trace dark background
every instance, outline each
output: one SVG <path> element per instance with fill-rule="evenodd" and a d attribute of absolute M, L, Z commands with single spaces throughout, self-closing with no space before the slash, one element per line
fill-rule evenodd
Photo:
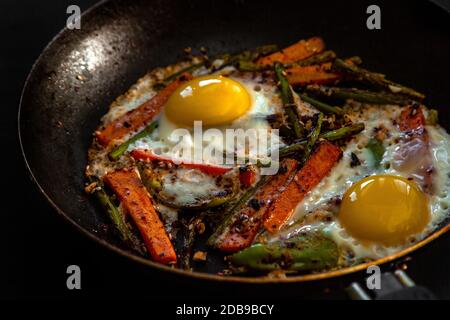
<path fill-rule="evenodd" d="M 146 297 L 179 300 L 185 302 L 199 298 L 203 301 L 252 298 L 262 302 L 264 297 L 281 299 L 292 298 L 345 298 L 342 288 L 359 276 L 311 285 L 304 284 L 278 285 L 238 285 L 207 282 L 169 275 L 138 265 L 108 251 L 83 236 L 53 212 L 28 177 L 20 152 L 17 135 L 17 110 L 22 86 L 33 63 L 47 43 L 64 27 L 67 16 L 65 12 L 68 5 L 77 4 L 84 10 L 97 1 L 90 0 L 76 1 L 23 1 L 1 0 L 0 5 L 2 37 L 0 47 L 0 92 L 2 111 L 0 131 L 3 148 L 2 200 L 0 227 L 1 247 L 0 264 L 0 298 L 24 298 L 106 297 L 125 298 Z M 418 283 L 426 286 L 435 292 L 438 297 L 450 299 L 450 285 L 448 253 L 450 249 L 450 235 L 448 234 L 416 253 L 408 264 L 408 272 Z M 82 272 L 82 291 L 70 291 L 66 289 L 66 267 L 72 264 L 80 265 Z M 58 174 L 58 167 L 48 168 Z"/>

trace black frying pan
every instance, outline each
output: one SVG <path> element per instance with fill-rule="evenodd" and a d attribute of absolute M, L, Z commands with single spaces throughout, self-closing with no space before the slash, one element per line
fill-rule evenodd
<path fill-rule="evenodd" d="M 450 119 L 446 109 L 448 96 L 447 87 L 450 65 L 449 16 L 445 11 L 426 1 L 404 1 L 379 3 L 382 11 L 382 29 L 369 31 L 366 26 L 366 9 L 371 2 L 359 1 L 307 1 L 298 1 L 291 3 L 276 1 L 173 1 L 130 1 L 118 0 L 101 3 L 83 15 L 81 30 L 63 30 L 44 51 L 31 71 L 23 92 L 19 116 L 19 131 L 24 156 L 31 175 L 41 191 L 57 212 L 88 236 L 112 250 L 152 267 L 210 279 L 254 282 L 275 281 L 296 281 L 315 280 L 361 270 L 366 266 L 325 274 L 293 277 L 286 279 L 219 277 L 213 274 L 223 267 L 220 256 L 200 273 L 189 273 L 165 267 L 134 255 L 125 248 L 105 225 L 108 221 L 105 215 L 83 191 L 87 149 L 91 141 L 91 135 L 111 102 L 147 71 L 155 67 L 175 63 L 181 56 L 182 49 L 189 46 L 196 48 L 206 46 L 211 53 L 235 52 L 267 43 L 289 44 L 301 38 L 318 35 L 324 38 L 328 46 L 342 56 L 360 55 L 368 68 L 388 74 L 391 78 L 428 94 L 428 104 L 440 110 L 440 122 L 450 130 Z M 389 262 L 422 246 L 446 231 L 449 225 L 445 221 L 440 230 L 421 243 L 402 253 L 379 262 Z"/>

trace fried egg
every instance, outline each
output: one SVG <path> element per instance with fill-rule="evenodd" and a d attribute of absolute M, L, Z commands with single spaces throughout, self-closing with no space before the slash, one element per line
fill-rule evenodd
<path fill-rule="evenodd" d="M 433 191 L 425 192 L 420 182 L 425 179 L 422 175 L 423 157 L 418 152 L 422 150 L 422 146 L 407 145 L 411 142 L 402 140 L 404 133 L 400 131 L 396 124 L 402 108 L 398 106 L 378 106 L 354 104 L 347 112 L 354 122 L 365 122 L 365 130 L 344 146 L 343 157 L 327 177 L 320 182 L 299 204 L 284 230 L 272 239 L 288 238 L 300 233 L 312 230 L 322 230 L 332 238 L 342 250 L 348 252 L 349 263 L 356 263 L 369 259 L 375 259 L 390 255 L 403 249 L 409 245 L 426 237 L 448 216 L 450 183 L 450 137 L 442 128 L 435 126 L 425 126 L 429 137 L 429 144 L 426 149 L 433 167 Z M 372 152 L 367 147 L 368 142 L 381 127 L 384 133 L 383 142 L 385 150 L 378 166 Z M 352 166 L 352 160 L 356 156 L 361 164 Z M 405 157 L 405 146 L 411 148 L 409 156 Z"/>
<path fill-rule="evenodd" d="M 277 133 L 272 129 L 267 117 L 280 112 L 281 103 L 274 85 L 260 83 L 253 79 L 238 74 L 227 77 L 220 75 L 200 76 L 188 82 L 176 90 L 169 99 L 158 119 L 159 127 L 149 136 L 141 139 L 129 146 L 128 151 L 139 149 L 151 150 L 163 158 L 176 159 L 181 162 L 193 162 L 195 154 L 202 154 L 201 162 L 210 164 L 223 165 L 224 159 L 223 154 L 236 154 L 238 150 L 254 150 L 253 154 L 243 154 L 255 160 L 266 157 L 273 149 L 277 149 L 284 145 Z M 229 129 L 240 129 L 253 137 L 258 145 L 260 137 L 257 130 L 261 129 L 268 133 L 266 143 L 270 149 L 249 148 L 248 141 L 237 139 L 232 149 L 226 140 Z M 195 141 L 194 128 L 195 121 L 201 121 L 202 141 Z M 205 147 L 218 152 L 202 153 Z M 217 139 L 215 135 L 216 132 L 223 139 Z M 187 154 L 180 154 L 180 150 L 184 152 L 188 150 Z M 212 133 L 211 137 L 206 133 Z"/>

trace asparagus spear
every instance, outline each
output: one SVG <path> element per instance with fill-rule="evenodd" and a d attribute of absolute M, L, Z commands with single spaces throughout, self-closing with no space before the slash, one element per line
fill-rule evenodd
<path fill-rule="evenodd" d="M 113 203 L 108 195 L 102 187 L 98 186 L 95 191 L 95 195 L 100 203 L 107 213 L 111 221 L 115 227 L 119 234 L 121 240 L 128 244 L 131 248 L 143 255 L 145 255 L 146 249 L 139 240 L 128 227 L 121 212 Z"/>
<path fill-rule="evenodd" d="M 334 51 L 329 50 L 321 53 L 319 53 L 310 57 L 306 59 L 297 61 L 291 64 L 288 64 L 283 67 L 288 68 L 298 66 L 307 66 L 316 64 L 320 64 L 332 61 L 336 58 L 336 55 Z"/>
<path fill-rule="evenodd" d="M 244 193 L 236 202 L 229 206 L 227 210 L 226 209 L 223 215 L 224 217 L 216 228 L 215 232 L 211 235 L 207 241 L 207 246 L 213 246 L 217 241 L 218 237 L 224 233 L 226 229 L 230 227 L 235 219 L 233 219 L 234 215 L 233 214 L 238 211 L 237 209 L 246 204 L 256 192 L 258 189 L 268 182 L 270 176 L 262 176 L 259 182 L 253 187 L 247 189 Z"/>
<path fill-rule="evenodd" d="M 397 93 L 407 95 L 420 101 L 424 99 L 425 95 L 414 90 L 386 79 L 383 75 L 376 73 L 371 72 L 365 69 L 359 67 L 353 64 L 348 63 L 340 59 L 336 59 L 333 64 L 333 69 L 334 69 L 340 72 L 345 72 L 357 78 L 355 79 L 361 80 L 377 87 L 382 88 L 393 93 Z"/>
<path fill-rule="evenodd" d="M 352 99 L 358 101 L 367 103 L 380 104 L 392 104 L 405 105 L 410 103 L 410 99 L 404 96 L 387 92 L 374 92 L 370 91 L 351 88 L 325 87 L 327 86 L 309 85 L 311 86 L 307 86 L 307 90 L 313 94 L 338 99 Z"/>
<path fill-rule="evenodd" d="M 237 67 L 240 71 L 255 72 L 259 72 L 264 71 L 270 69 L 271 66 L 269 65 L 260 65 L 251 61 L 243 60 L 239 60 L 237 63 Z"/>
<path fill-rule="evenodd" d="M 323 119 L 323 113 L 319 113 L 316 125 L 309 136 L 308 137 L 307 142 L 305 147 L 305 151 L 303 155 L 303 162 L 304 162 L 308 159 L 317 140 L 319 136 Z"/>
<path fill-rule="evenodd" d="M 156 129 L 158 125 L 158 121 L 154 121 L 140 132 L 129 139 L 114 149 L 109 153 L 109 158 L 113 161 L 119 159 L 132 143 L 136 142 L 136 141 L 149 135 Z"/>
<path fill-rule="evenodd" d="M 183 224 L 183 246 L 182 251 L 180 255 L 180 266 L 185 270 L 191 270 L 191 263 L 192 249 L 194 244 L 196 233 L 195 225 L 198 219 L 199 218 L 195 217 L 191 219 L 187 223 Z"/>
<path fill-rule="evenodd" d="M 327 113 L 331 113 L 339 115 L 340 115 L 344 114 L 341 108 L 332 106 L 312 98 L 306 95 L 302 94 L 300 96 L 302 100 L 306 101 L 307 102 L 315 107 L 320 111 Z"/>
<path fill-rule="evenodd" d="M 374 162 L 374 166 L 375 168 L 379 167 L 380 164 L 382 160 L 385 150 L 385 149 L 381 141 L 377 139 L 373 138 L 368 141 L 366 147 L 369 151 L 370 150 L 373 157 Z"/>
<path fill-rule="evenodd" d="M 319 135 L 319 138 L 326 139 L 330 141 L 333 141 L 350 137 L 364 130 L 364 123 L 357 123 L 349 126 L 344 127 L 334 130 L 323 133 Z M 284 147 L 279 150 L 279 157 L 285 157 L 289 155 L 295 154 L 304 149 L 307 143 L 307 139 L 301 140 L 294 143 L 288 146 Z"/>
<path fill-rule="evenodd" d="M 274 52 L 278 50 L 278 46 L 276 45 L 270 44 L 272 45 L 266 45 L 257 47 L 251 50 L 247 50 L 235 55 L 231 56 L 230 62 L 232 63 L 236 63 L 243 60 L 244 61 L 253 61 L 260 57 Z"/>
<path fill-rule="evenodd" d="M 300 123 L 299 118 L 297 104 L 296 106 L 295 102 L 292 89 L 288 82 L 283 66 L 278 61 L 274 65 L 275 74 L 279 82 L 280 93 L 284 109 L 288 118 L 290 125 L 291 129 L 293 129 L 294 134 L 297 139 L 302 137 L 303 133 L 303 128 Z"/>
<path fill-rule="evenodd" d="M 205 59 L 200 62 L 190 65 L 184 68 L 179 71 L 172 74 L 165 78 L 161 81 L 154 84 L 153 88 L 156 90 L 160 90 L 179 77 L 183 74 L 186 73 L 191 73 L 199 69 L 205 65 L 206 61 Z"/>
<path fill-rule="evenodd" d="M 286 241 L 270 244 L 256 244 L 233 255 L 229 259 L 234 266 L 243 266 L 246 270 L 265 271 L 279 270 L 302 271 L 310 271 L 328 269 L 337 266 L 339 255 L 339 251 L 337 245 L 330 239 L 321 234 L 312 233 L 310 234 L 302 235 Z"/>
<path fill-rule="evenodd" d="M 278 47 L 275 45 L 267 45 L 263 46 L 257 47 L 251 50 L 247 50 L 235 55 L 224 54 L 218 55 L 211 60 L 223 59 L 223 63 L 215 70 L 221 69 L 229 65 L 234 64 L 239 62 L 237 61 L 251 61 L 256 59 L 261 56 L 277 51 Z M 154 89 L 159 90 L 164 87 L 171 82 L 176 79 L 184 73 L 191 73 L 197 70 L 206 65 L 209 60 L 204 57 L 200 62 L 192 64 L 184 68 L 179 71 L 172 74 L 167 77 L 154 85 Z"/>
<path fill-rule="evenodd" d="M 356 134 L 364 130 L 365 126 L 364 127 L 364 123 L 356 123 L 351 125 L 334 130 L 329 131 L 324 133 L 320 135 L 320 138 L 326 139 L 330 141 L 333 141 L 345 138 L 347 138 Z"/>
<path fill-rule="evenodd" d="M 250 66 L 257 65 L 251 62 L 262 56 L 269 54 L 273 52 L 278 51 L 278 46 L 274 45 L 266 45 L 264 46 L 257 47 L 251 50 L 247 50 L 237 54 L 233 55 L 228 55 L 222 59 L 224 60 L 221 66 L 215 70 L 218 70 L 230 65 L 235 65 L 239 68 L 241 63 L 245 65 Z M 251 71 L 250 69 L 245 71 Z"/>

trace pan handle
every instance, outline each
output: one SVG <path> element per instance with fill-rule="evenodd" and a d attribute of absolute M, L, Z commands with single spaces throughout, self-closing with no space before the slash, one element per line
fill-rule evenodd
<path fill-rule="evenodd" d="M 382 284 L 381 289 L 371 290 L 372 294 L 368 293 L 358 282 L 353 282 L 346 290 L 350 298 L 354 300 L 435 300 L 436 296 L 428 289 L 422 286 L 416 286 L 415 282 L 402 270 L 397 270 L 393 272 L 386 272 L 381 275 L 380 283 Z"/>

